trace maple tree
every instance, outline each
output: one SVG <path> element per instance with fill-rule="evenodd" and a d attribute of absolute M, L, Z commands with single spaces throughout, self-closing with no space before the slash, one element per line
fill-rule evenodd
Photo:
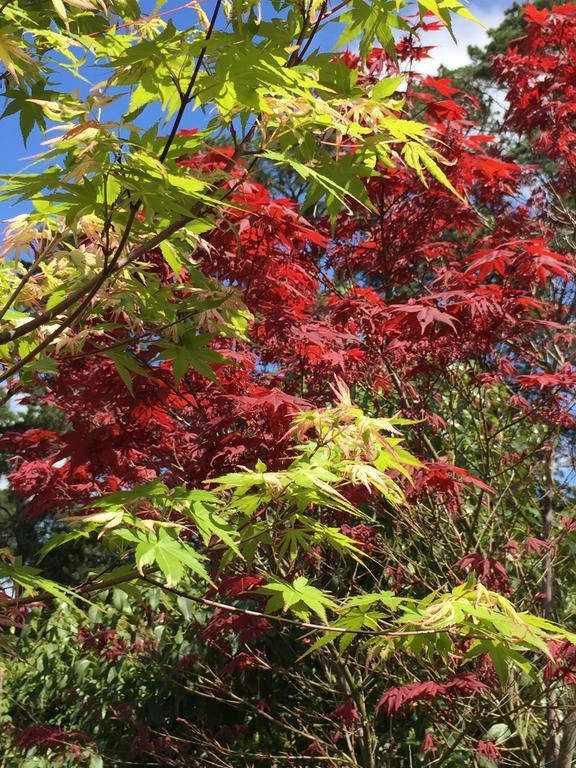
<path fill-rule="evenodd" d="M 574 426 L 574 162 L 575 6 L 526 7 L 517 18 L 525 33 L 493 60 L 493 77 L 509 105 L 503 116 L 490 114 L 488 135 L 479 101 L 455 79 L 418 75 L 418 61 L 432 54 L 425 35 L 468 11 L 456 2 L 420 2 L 416 16 L 405 3 L 276 4 L 270 9 L 234 3 L 186 4 L 199 21 L 183 30 L 160 12 L 145 17 L 138 2 L 47 1 L 40 5 L 13 0 L 2 7 L 1 57 L 6 70 L 6 115 L 18 113 L 23 134 L 60 124 L 37 172 L 6 179 L 3 197 L 31 200 L 35 210 L 10 221 L 3 243 L 0 372 L 6 400 L 29 410 L 30 425 L 8 410 L 0 446 L 9 468 L 9 512 L 28 539 L 6 533 L 2 564 L 3 684 L 10 693 L 3 710 L 5 760 L 30 765 L 323 765 L 570 766 L 576 742 L 574 636 L 570 631 L 574 519 L 569 464 Z M 85 98 L 54 85 L 58 72 L 84 73 L 84 55 L 109 78 Z M 321 34 L 335 24 L 341 32 L 338 52 L 322 50 Z M 189 128 L 194 108 L 208 112 L 205 128 Z M 141 118 L 149 108 L 163 111 L 161 121 Z"/>

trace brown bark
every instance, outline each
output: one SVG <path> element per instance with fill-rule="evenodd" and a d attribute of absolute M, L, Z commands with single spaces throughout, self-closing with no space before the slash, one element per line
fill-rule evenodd
<path fill-rule="evenodd" d="M 554 768 L 570 768 L 573 764 L 573 758 L 576 747 L 576 698 L 574 692 L 571 692 L 569 697 L 570 703 L 570 710 L 563 721 L 562 730 L 562 735 Z"/>
<path fill-rule="evenodd" d="M 547 768 L 556 768 L 559 755 L 560 743 L 558 708 L 558 690 L 553 687 L 546 692 L 546 704 L 547 738 L 545 750 L 545 759 L 544 763 Z M 554 521 L 554 476 L 555 440 L 550 447 L 545 467 L 545 472 L 543 486 L 543 531 L 542 538 L 549 543 L 551 539 Z M 546 619 L 553 620 L 554 610 L 554 553 L 552 547 L 547 547 L 544 560 L 543 599 L 543 614 Z"/>

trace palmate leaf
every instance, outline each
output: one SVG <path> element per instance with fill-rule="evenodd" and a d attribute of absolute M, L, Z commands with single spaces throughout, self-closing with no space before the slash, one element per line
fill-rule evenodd
<path fill-rule="evenodd" d="M 168 586 L 177 585 L 188 571 L 208 584 L 213 583 L 209 574 L 204 565 L 205 557 L 195 551 L 190 544 L 179 539 L 174 530 L 160 527 L 155 531 L 147 531 L 135 529 L 115 529 L 114 535 L 126 541 L 136 544 L 135 551 L 135 557 L 138 570 L 143 573 L 146 567 L 156 565 L 164 575 Z"/>
<path fill-rule="evenodd" d="M 36 66 L 32 58 L 16 41 L 10 34 L 11 29 L 4 28 L 0 35 L 0 61 L 13 78 L 17 83 L 19 77 L 23 72 L 24 67 Z"/>
<path fill-rule="evenodd" d="M 205 545 L 209 544 L 214 536 L 221 541 L 237 555 L 241 558 L 243 557 L 238 546 L 240 535 L 233 525 L 220 515 L 212 508 L 201 501 L 194 501 L 189 509 L 190 516 L 194 521 L 199 531 Z"/>
<path fill-rule="evenodd" d="M 131 395 L 133 395 L 133 381 L 132 374 L 146 378 L 150 375 L 133 356 L 121 350 L 108 350 L 104 354 L 112 360 L 118 373 Z"/>
<path fill-rule="evenodd" d="M 505 687 L 508 682 L 511 670 L 513 666 L 518 667 L 525 675 L 530 676 L 533 671 L 533 666 L 529 659 L 520 652 L 516 650 L 507 643 L 499 640 L 484 639 L 473 641 L 465 655 L 465 660 L 470 660 L 475 659 L 485 654 L 488 654 L 502 687 Z"/>
<path fill-rule="evenodd" d="M 259 593 L 270 596 L 266 606 L 266 611 L 272 613 L 280 611 L 285 612 L 291 610 L 297 617 L 307 620 L 311 613 L 317 614 L 323 622 L 327 623 L 326 609 L 335 609 L 337 605 L 331 596 L 311 585 L 306 577 L 300 576 L 291 583 L 283 581 L 272 581 L 258 590 Z"/>
<path fill-rule="evenodd" d="M 418 142 L 409 141 L 404 144 L 402 148 L 402 156 L 407 165 L 415 170 L 424 185 L 428 187 L 428 182 L 423 170 L 426 169 L 430 175 L 453 193 L 457 197 L 461 200 L 465 200 L 462 196 L 454 187 L 440 166 L 437 161 L 442 161 L 441 155 L 432 149 Z"/>
<path fill-rule="evenodd" d="M 43 108 L 32 100 L 50 101 L 59 99 L 60 93 L 47 89 L 47 81 L 39 80 L 30 86 L 29 92 L 23 85 L 21 88 L 9 89 L 5 92 L 6 106 L 0 119 L 13 114 L 19 114 L 20 127 L 25 147 L 31 133 L 36 126 L 41 130 L 46 130 L 46 121 Z"/>
<path fill-rule="evenodd" d="M 313 538 L 313 533 L 310 528 L 300 527 L 288 528 L 283 531 L 278 549 L 278 555 L 281 560 L 288 554 L 290 559 L 294 561 L 301 552 L 306 552 L 310 551 Z"/>
<path fill-rule="evenodd" d="M 296 513 L 286 527 L 282 526 L 278 551 L 279 558 L 283 558 L 288 554 L 291 560 L 295 561 L 300 553 L 310 551 L 314 545 L 329 548 L 342 557 L 350 557 L 361 565 L 363 552 L 353 539 L 341 532 L 339 528 L 323 524 L 306 515 Z"/>
<path fill-rule="evenodd" d="M 339 650 L 342 654 L 358 636 L 358 630 L 368 630 L 372 632 L 384 632 L 384 620 L 390 626 L 391 616 L 403 606 L 416 603 L 414 599 L 400 597 L 389 591 L 384 591 L 376 593 L 369 593 L 348 598 L 340 603 L 337 610 L 338 616 L 332 623 L 340 629 L 349 629 L 350 633 L 334 632 L 328 632 L 314 643 L 301 658 L 306 656 L 333 641 L 337 640 Z M 389 610 L 385 613 L 377 608 L 384 607 Z"/>
<path fill-rule="evenodd" d="M 362 199 L 352 192 L 349 186 L 335 180 L 331 175 L 336 175 L 338 163 L 332 163 L 332 169 L 327 166 L 323 167 L 321 172 L 317 169 L 304 164 L 287 155 L 272 150 L 268 150 L 260 154 L 260 156 L 278 163 L 287 165 L 304 179 L 311 182 L 318 190 L 322 190 L 327 196 L 342 205 L 346 206 L 346 199 L 352 200 L 365 208 L 370 208 L 371 205 L 366 195 Z M 357 178 L 350 174 L 349 179 L 350 183 L 357 182 Z M 366 176 L 370 171 L 366 169 Z M 322 195 L 314 195 L 319 198 Z"/>
<path fill-rule="evenodd" d="M 454 41 L 456 41 L 452 28 L 452 15 L 455 14 L 483 26 L 482 22 L 463 4 L 455 0 L 418 0 L 418 4 L 421 15 L 423 16 L 428 12 L 434 15 L 442 21 L 450 33 Z"/>
<path fill-rule="evenodd" d="M 328 546 L 343 557 L 350 557 L 358 563 L 362 563 L 363 550 L 357 546 L 355 540 L 344 534 L 339 528 L 322 524 L 308 518 L 304 518 L 310 525 L 314 535 L 314 540 L 316 544 Z"/>
<path fill-rule="evenodd" d="M 359 51 L 362 57 L 366 58 L 377 41 L 390 55 L 395 56 L 395 45 L 393 29 L 408 30 L 407 24 L 398 13 L 399 7 L 395 0 L 385 0 L 376 4 L 359 0 L 353 0 L 351 6 L 347 6 L 346 11 L 340 15 L 339 21 L 345 26 L 336 45 L 343 46 L 360 38 Z"/>
<path fill-rule="evenodd" d="M 347 611 L 344 615 L 338 617 L 332 624 L 338 631 L 327 631 L 321 635 L 299 659 L 302 659 L 329 644 L 337 641 L 338 651 L 343 654 L 353 642 L 359 639 L 363 630 L 376 633 L 383 631 L 380 622 L 389 618 L 386 614 L 377 611 L 355 609 Z M 342 632 L 343 628 L 350 632 Z"/>
<path fill-rule="evenodd" d="M 167 587 L 175 585 L 189 572 L 207 583 L 213 583 L 204 565 L 206 557 L 195 550 L 193 546 L 179 537 L 182 525 L 172 522 L 135 516 L 128 510 L 133 503 L 137 509 L 143 500 L 161 506 L 164 511 L 171 509 L 172 505 L 179 509 L 185 499 L 195 497 L 205 499 L 217 506 L 220 501 L 205 491 L 188 491 L 179 488 L 175 489 L 173 499 L 169 489 L 158 480 L 144 485 L 136 486 L 134 490 L 114 493 L 96 501 L 91 506 L 104 507 L 104 511 L 67 519 L 81 526 L 100 529 L 99 537 L 106 536 L 126 543 L 133 549 L 138 571 L 143 574 L 146 568 L 155 566 L 165 575 Z M 208 542 L 212 535 L 216 535 L 240 556 L 232 530 L 220 516 L 213 514 L 206 508 L 204 513 L 200 508 L 197 513 L 197 524 Z M 205 507 L 200 500 L 193 503 Z"/>
<path fill-rule="evenodd" d="M 213 335 L 196 333 L 192 330 L 184 333 L 181 337 L 179 345 L 162 342 L 163 351 L 161 355 L 162 359 L 173 360 L 174 377 L 178 385 L 188 370 L 192 368 L 202 375 L 211 380 L 216 382 L 216 376 L 211 366 L 215 363 L 222 364 L 226 362 L 226 358 L 220 353 L 212 349 L 207 345 L 214 339 Z"/>

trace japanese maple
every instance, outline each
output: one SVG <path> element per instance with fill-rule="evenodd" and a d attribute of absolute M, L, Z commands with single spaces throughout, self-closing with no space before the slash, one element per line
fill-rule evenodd
<path fill-rule="evenodd" d="M 123 162 L 105 169 L 116 208 L 100 195 L 87 215 L 78 197 L 95 127 L 83 116 L 58 145 L 70 154 L 62 198 L 63 235 L 40 229 L 40 215 L 10 225 L 5 250 L 46 254 L 27 268 L 3 338 L 15 357 L 2 372 L 24 408 L 46 408 L 64 424 L 5 431 L 0 440 L 20 518 L 39 532 L 40 552 L 7 554 L 3 623 L 17 629 L 11 675 L 7 755 L 62 764 L 245 765 L 323 764 L 363 766 L 433 764 L 569 765 L 573 750 L 573 635 L 564 627 L 571 612 L 573 530 L 565 455 L 575 424 L 573 346 L 575 256 L 569 234 L 574 217 L 571 193 L 576 148 L 573 132 L 574 5 L 524 9 L 526 35 L 493 62 L 509 106 L 495 135 L 478 122 L 478 102 L 452 78 L 418 75 L 418 61 L 432 55 L 425 33 L 449 22 L 450 3 L 421 3 L 418 18 L 355 3 L 342 11 L 343 44 L 361 36 L 358 52 L 308 53 L 316 32 L 340 8 L 279 6 L 287 27 L 256 18 L 253 8 L 226 10 L 231 33 L 202 18 L 183 68 L 204 87 L 194 97 L 221 115 L 205 132 L 185 127 L 190 93 L 178 88 L 170 137 L 135 135 L 133 155 L 110 139 L 99 152 L 118 152 Z M 93 54 L 114 60 L 113 82 L 133 88 L 126 126 L 158 93 L 167 104 L 174 77 L 168 57 L 180 55 L 181 32 L 151 16 L 140 38 L 136 2 L 130 10 L 129 35 L 80 28 L 96 4 L 54 3 L 58 33 L 107 39 Z M 37 560 L 85 551 L 87 565 L 76 582 L 58 585 L 35 570 Z M 524 164 L 510 148 L 527 140 L 530 162 Z M 12 80 L 29 62 L 11 54 Z M 71 120 L 75 109 L 60 99 L 58 108 Z M 68 261 L 57 249 L 70 238 Z M 27 673 L 27 655 L 42 674 Z"/>

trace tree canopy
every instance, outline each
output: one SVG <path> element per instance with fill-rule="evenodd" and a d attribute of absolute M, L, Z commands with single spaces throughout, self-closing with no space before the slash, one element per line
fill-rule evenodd
<path fill-rule="evenodd" d="M 18 120 L 22 138 L 36 153 L 19 172 L 2 178 L 0 200 L 19 207 L 2 236 L 0 331 L 1 506 L 0 663 L 3 766 L 303 766 L 492 768 L 498 766 L 570 768 L 576 743 L 574 596 L 574 394 L 576 103 L 576 6 L 542 3 L 512 8 L 484 53 L 473 49 L 471 67 L 430 77 L 419 73 L 421 60 L 434 55 L 425 38 L 460 17 L 479 23 L 458 0 L 189 2 L 178 7 L 127 0 L 7 0 L 0 4 L 0 54 L 5 106 L 2 120 Z"/>

